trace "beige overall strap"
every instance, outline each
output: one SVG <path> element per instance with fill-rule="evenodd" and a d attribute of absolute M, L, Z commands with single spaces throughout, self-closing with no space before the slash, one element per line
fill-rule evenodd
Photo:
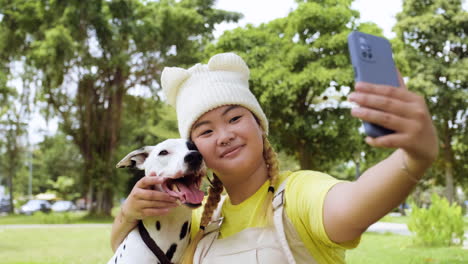
<path fill-rule="evenodd" d="M 198 246 L 195 252 L 194 259 L 194 263 L 201 263 L 206 256 L 214 241 L 218 238 L 219 234 L 219 230 L 223 221 L 223 217 L 221 215 L 222 210 L 222 206 L 226 198 L 225 194 L 223 197 L 222 195 L 217 207 L 213 213 L 210 223 L 206 226 L 203 235 L 203 237 Z M 200 247 L 201 243 L 205 246 Z"/>
<path fill-rule="evenodd" d="M 285 200 L 284 194 L 287 178 L 280 186 L 276 192 L 273 199 L 274 221 L 274 223 L 281 247 L 288 261 L 288 264 L 296 264 L 296 262 L 287 241 L 284 228 L 283 217 L 284 206 Z"/>

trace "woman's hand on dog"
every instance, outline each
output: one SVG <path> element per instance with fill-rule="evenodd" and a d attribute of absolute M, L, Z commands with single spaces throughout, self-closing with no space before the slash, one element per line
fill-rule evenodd
<path fill-rule="evenodd" d="M 128 222 L 132 222 L 149 217 L 164 215 L 170 212 L 171 209 L 178 206 L 177 199 L 167 194 L 167 193 L 156 190 L 152 190 L 152 186 L 159 185 L 164 181 L 163 177 L 145 176 L 136 183 L 131 192 L 122 206 L 121 211 L 123 219 Z"/>

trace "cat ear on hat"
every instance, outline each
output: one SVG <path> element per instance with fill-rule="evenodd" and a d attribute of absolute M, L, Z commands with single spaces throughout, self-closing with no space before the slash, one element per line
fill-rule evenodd
<path fill-rule="evenodd" d="M 177 67 L 165 67 L 162 72 L 161 79 L 162 89 L 166 96 L 168 104 L 175 106 L 176 102 L 177 96 L 179 89 L 185 80 L 186 81 L 190 76 L 190 73 L 185 69 Z"/>
<path fill-rule="evenodd" d="M 241 57 L 234 53 L 222 53 L 213 56 L 209 61 L 207 65 L 209 70 L 214 71 L 227 71 L 241 73 L 242 77 L 248 80 L 250 72 L 247 65 Z"/>

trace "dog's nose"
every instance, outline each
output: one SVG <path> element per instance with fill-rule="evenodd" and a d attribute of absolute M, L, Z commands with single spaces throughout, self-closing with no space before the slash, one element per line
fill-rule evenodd
<path fill-rule="evenodd" d="M 197 151 L 193 151 L 189 153 L 184 157 L 184 162 L 189 165 L 188 166 L 190 170 L 198 170 L 202 162 L 202 155 Z"/>

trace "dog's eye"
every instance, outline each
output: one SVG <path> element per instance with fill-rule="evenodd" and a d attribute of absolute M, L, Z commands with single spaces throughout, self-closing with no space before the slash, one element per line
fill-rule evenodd
<path fill-rule="evenodd" d="M 169 154 L 169 152 L 165 150 L 161 150 L 163 151 L 159 151 L 161 152 L 157 155 L 162 156 Z"/>

